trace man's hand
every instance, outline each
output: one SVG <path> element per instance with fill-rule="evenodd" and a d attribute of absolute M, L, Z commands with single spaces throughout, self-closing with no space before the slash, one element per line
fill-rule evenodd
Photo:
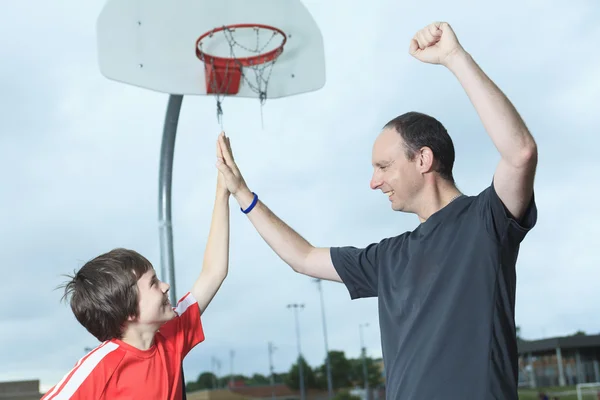
<path fill-rule="evenodd" d="M 219 136 L 217 142 L 218 153 L 217 156 L 217 161 L 216 165 L 219 171 L 219 175 L 222 175 L 227 188 L 231 194 L 236 195 L 241 190 L 248 190 L 247 186 L 234 160 L 232 152 L 229 137 L 228 139 L 223 132 Z"/>
<path fill-rule="evenodd" d="M 446 66 L 455 55 L 465 52 L 458 41 L 456 36 L 449 24 L 444 22 L 434 22 L 417 32 L 410 42 L 409 53 L 417 59 L 423 62 L 434 64 L 440 64 Z"/>

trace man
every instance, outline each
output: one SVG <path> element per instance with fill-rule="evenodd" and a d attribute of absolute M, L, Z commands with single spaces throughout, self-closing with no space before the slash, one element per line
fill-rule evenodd
<path fill-rule="evenodd" d="M 80 400 L 141 399 L 181 400 L 184 393 L 181 370 L 183 358 L 198 344 L 205 339 L 201 317 L 226 277 L 228 269 L 229 231 L 229 193 L 219 172 L 212 220 L 201 272 L 190 291 L 184 295 L 175 307 L 170 304 L 168 295 L 169 285 L 159 280 L 151 263 L 140 254 L 132 250 L 116 249 L 90 260 L 65 284 L 65 296 L 70 298 L 71 309 L 77 319 L 101 344 L 80 360 L 70 372 L 41 398 L 45 400 L 74 399 Z"/>
<path fill-rule="evenodd" d="M 407 113 L 389 122 L 375 141 L 372 151 L 373 175 L 370 187 L 388 195 L 393 210 L 417 214 L 420 224 L 415 230 L 382 240 L 366 247 L 316 248 L 275 216 L 247 187 L 232 156 L 228 139 L 220 137 L 223 158 L 216 165 L 224 175 L 229 189 L 260 234 L 278 255 L 297 272 L 310 276 L 345 283 L 352 299 L 377 296 L 386 378 L 387 399 L 517 399 L 517 346 L 514 317 L 516 277 L 515 266 L 520 244 L 537 219 L 533 188 L 537 159 L 536 144 L 525 125 L 511 104 L 462 47 L 448 23 L 433 23 L 418 32 L 410 42 L 410 55 L 423 62 L 443 65 L 455 75 L 471 100 L 501 157 L 490 186 L 476 196 L 464 196 L 455 186 L 452 171 L 454 160 L 453 144 L 444 127 L 434 118 L 418 113 Z"/>

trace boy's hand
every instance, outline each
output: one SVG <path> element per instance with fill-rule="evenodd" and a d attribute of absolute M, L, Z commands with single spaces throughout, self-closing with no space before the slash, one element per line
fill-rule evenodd
<path fill-rule="evenodd" d="M 231 194 L 230 193 L 227 186 L 224 175 L 221 171 L 218 172 L 217 183 L 217 193 L 224 193 L 227 195 Z M 218 141 L 217 140 L 216 151 L 217 160 L 222 160 L 223 158 L 223 154 L 221 150 L 221 148 Z M 223 136 L 224 134 L 222 131 L 219 137 Z"/>
<path fill-rule="evenodd" d="M 234 160 L 232 152 L 229 137 L 228 139 L 222 131 L 218 138 L 217 145 L 220 150 L 217 160 L 217 166 L 220 176 L 222 175 L 227 188 L 230 193 L 234 195 L 241 190 L 247 190 L 247 186 Z"/>

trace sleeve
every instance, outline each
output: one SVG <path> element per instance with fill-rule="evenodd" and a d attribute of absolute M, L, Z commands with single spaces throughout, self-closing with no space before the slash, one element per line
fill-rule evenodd
<path fill-rule="evenodd" d="M 514 219 L 499 197 L 492 181 L 491 185 L 483 191 L 477 197 L 478 211 L 487 232 L 499 243 L 506 243 L 517 244 L 521 243 L 527 234 L 535 225 L 537 221 L 537 207 L 535 201 L 535 195 L 533 194 L 529 204 L 523 216 L 520 220 Z"/>
<path fill-rule="evenodd" d="M 185 357 L 194 347 L 205 339 L 201 318 L 200 310 L 197 301 L 189 291 L 188 293 L 181 298 L 174 309 L 176 317 L 162 326 L 160 330 L 166 340 L 175 342 L 176 348 L 182 352 L 182 357 Z"/>
<path fill-rule="evenodd" d="M 376 297 L 378 293 L 378 288 L 379 266 L 388 246 L 388 239 L 385 239 L 378 243 L 373 243 L 364 248 L 358 248 L 350 246 L 340 247 L 331 247 L 330 252 L 332 261 L 335 268 L 343 282 L 346 286 L 352 299 Z"/>
<path fill-rule="evenodd" d="M 123 358 L 123 352 L 118 350 L 118 345 L 111 342 L 105 342 L 80 360 L 71 371 L 66 374 L 61 381 L 49 390 L 42 396 L 41 400 L 58 400 L 62 399 L 81 400 L 96 400 L 101 399 L 109 381 Z"/>

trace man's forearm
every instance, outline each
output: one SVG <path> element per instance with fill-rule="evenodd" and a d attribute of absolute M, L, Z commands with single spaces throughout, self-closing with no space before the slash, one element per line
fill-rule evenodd
<path fill-rule="evenodd" d="M 296 272 L 302 272 L 306 260 L 313 246 L 279 218 L 263 203 L 259 201 L 254 208 L 248 215 L 250 220 L 260 235 L 282 260 L 292 267 Z M 253 195 L 247 188 L 239 190 L 235 196 L 242 209 L 246 209 L 252 203 Z"/>
<path fill-rule="evenodd" d="M 458 79 L 475 108 L 485 128 L 503 159 L 510 164 L 517 167 L 529 162 L 534 155 L 536 147 L 535 142 L 524 122 L 513 105 L 503 93 L 481 69 L 467 52 L 458 52 L 449 58 L 447 66 Z"/>

